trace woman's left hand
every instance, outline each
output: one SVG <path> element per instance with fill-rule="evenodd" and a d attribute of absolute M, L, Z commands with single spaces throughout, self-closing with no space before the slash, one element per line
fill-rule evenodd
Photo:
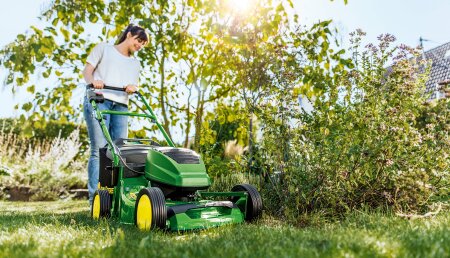
<path fill-rule="evenodd" d="M 137 91 L 137 86 L 135 85 L 129 85 L 125 86 L 125 91 L 129 94 L 131 94 Z"/>

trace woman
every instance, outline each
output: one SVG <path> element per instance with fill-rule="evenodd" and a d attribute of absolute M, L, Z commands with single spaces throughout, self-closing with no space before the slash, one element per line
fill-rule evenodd
<path fill-rule="evenodd" d="M 109 45 L 105 43 L 101 43 L 94 47 L 94 48 L 87 58 L 87 62 L 83 72 L 86 83 L 92 84 L 97 91 L 102 93 L 105 99 L 104 103 L 99 103 L 98 106 L 100 110 L 128 111 L 128 94 L 134 93 L 137 89 L 139 74 L 141 69 L 140 62 L 132 55 L 148 43 L 148 36 L 143 28 L 130 24 L 121 35 L 116 45 Z M 88 179 L 89 201 L 92 205 L 92 200 L 98 184 L 99 176 L 99 149 L 105 146 L 107 142 L 103 135 L 101 128 L 97 120 L 93 116 L 92 107 L 87 98 L 85 96 L 84 103 L 84 116 L 86 121 L 90 143 L 90 157 L 88 163 Z M 104 120 L 112 139 L 127 138 L 127 116 L 106 115 Z M 115 91 L 103 89 L 104 85 L 120 88 L 125 88 L 125 92 Z"/>

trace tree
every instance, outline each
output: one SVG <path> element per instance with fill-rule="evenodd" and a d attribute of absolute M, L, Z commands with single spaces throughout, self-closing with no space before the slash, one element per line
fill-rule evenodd
<path fill-rule="evenodd" d="M 185 74 L 181 77 L 188 91 L 187 104 L 184 108 L 186 112 L 185 133 L 186 138 L 183 146 L 188 147 L 191 123 L 193 123 L 195 132 L 193 146 L 198 151 L 202 132 L 202 121 L 208 104 L 225 98 L 231 93 L 232 81 L 230 80 L 232 72 L 227 63 L 228 50 L 225 48 L 224 41 L 223 31 L 226 27 L 217 15 L 219 11 L 216 4 L 211 1 L 205 1 L 203 11 L 198 12 L 200 24 L 199 35 L 192 34 L 187 40 L 186 45 L 191 46 L 184 51 L 181 57 L 187 68 Z M 195 106 L 190 107 L 195 98 L 197 98 Z"/>
<path fill-rule="evenodd" d="M 249 114 L 248 122 L 249 142 L 249 155 L 251 161 L 253 150 L 253 117 L 257 109 L 260 109 L 261 100 L 270 95 L 275 87 L 271 69 L 273 66 L 274 59 L 279 58 L 278 46 L 284 46 L 283 29 L 287 28 L 288 20 L 288 16 L 281 1 L 274 4 L 270 1 L 256 1 L 246 16 L 238 15 L 233 18 L 229 32 L 229 37 L 228 41 L 229 47 L 233 52 L 232 66 L 236 74 L 236 83 L 241 97 L 245 104 Z"/>
<path fill-rule="evenodd" d="M 71 120 L 76 117 L 74 110 L 69 103 L 72 93 L 78 82 L 82 81 L 80 72 L 84 65 L 87 55 L 96 43 L 116 38 L 119 34 L 131 21 L 135 21 L 141 26 L 149 29 L 151 40 L 148 47 L 138 53 L 145 71 L 141 80 L 144 92 L 147 97 L 154 96 L 160 102 L 152 107 L 160 109 L 163 119 L 162 124 L 170 136 L 170 126 L 178 123 L 177 115 L 172 106 L 177 95 L 175 89 L 176 85 L 167 63 L 174 62 L 183 50 L 183 42 L 192 21 L 196 17 L 192 13 L 194 9 L 192 1 L 167 1 L 163 0 L 147 1 L 112 1 L 105 4 L 103 0 L 89 1 L 75 1 L 55 0 L 42 15 L 42 19 L 48 22 L 49 26 L 42 29 L 31 26 L 32 32 L 27 35 L 19 34 L 15 41 L 8 45 L 1 51 L 2 57 L 1 64 L 10 71 L 6 82 L 13 90 L 17 87 L 26 86 L 28 91 L 35 94 L 35 100 L 22 106 L 25 111 L 34 111 L 28 119 L 36 124 L 42 123 L 46 119 L 56 119 Z M 41 75 L 45 78 L 56 78 L 56 86 L 47 86 L 43 92 L 35 92 L 36 86 L 30 83 L 30 76 Z M 101 32 L 97 40 L 91 41 L 84 28 L 101 24 Z"/>

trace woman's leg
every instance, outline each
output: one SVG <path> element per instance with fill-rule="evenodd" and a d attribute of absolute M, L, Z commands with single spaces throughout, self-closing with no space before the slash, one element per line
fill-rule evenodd
<path fill-rule="evenodd" d="M 99 148 L 104 147 L 107 143 L 102 131 L 99 123 L 93 115 L 93 109 L 87 98 L 85 97 L 83 111 L 86 122 L 90 143 L 90 157 L 88 163 L 88 183 L 89 199 L 89 203 L 92 204 L 93 197 L 97 188 L 99 177 Z M 105 100 L 105 103 L 98 103 L 97 105 L 100 110 L 108 109 L 108 104 Z M 109 126 L 109 120 L 107 115 L 104 120 L 108 129 Z"/>

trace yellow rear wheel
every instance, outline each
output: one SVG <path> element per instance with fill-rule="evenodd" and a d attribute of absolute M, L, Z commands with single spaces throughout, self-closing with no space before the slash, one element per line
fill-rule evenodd
<path fill-rule="evenodd" d="M 93 202 L 91 208 L 91 217 L 96 220 L 97 220 L 104 217 L 106 218 L 110 217 L 112 205 L 112 197 L 107 190 L 97 190 L 94 195 L 93 200 Z"/>
<path fill-rule="evenodd" d="M 100 197 L 97 193 L 94 197 L 94 198 L 92 206 L 92 218 L 96 220 L 98 220 L 100 217 Z"/>
<path fill-rule="evenodd" d="M 146 231 L 150 230 L 152 222 L 152 205 L 148 195 L 143 195 L 139 200 L 137 206 L 137 212 L 136 216 L 137 216 L 136 220 L 137 226 L 140 230 Z"/>
<path fill-rule="evenodd" d="M 249 184 L 240 184 L 233 187 L 231 191 L 234 192 L 247 192 L 247 206 L 240 204 L 238 206 L 245 215 L 245 221 L 253 221 L 261 217 L 262 215 L 263 206 L 262 197 L 254 186 Z M 235 204 L 240 198 L 238 197 L 233 197 L 232 200 Z"/>

